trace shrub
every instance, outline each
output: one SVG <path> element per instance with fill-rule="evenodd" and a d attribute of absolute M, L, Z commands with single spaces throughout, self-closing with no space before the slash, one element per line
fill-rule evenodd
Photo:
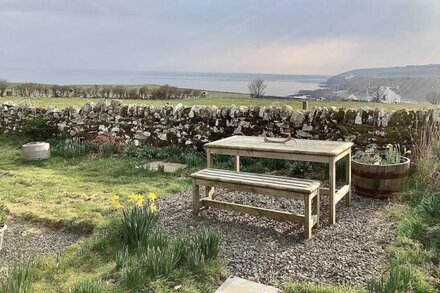
<path fill-rule="evenodd" d="M 124 246 L 124 248 L 116 253 L 116 256 L 115 261 L 116 265 L 115 269 L 118 270 L 122 269 L 125 265 L 126 266 L 129 256 L 129 252 L 128 247 Z"/>
<path fill-rule="evenodd" d="M 134 158 L 138 157 L 138 147 L 136 146 L 132 143 L 127 143 L 129 144 L 126 144 L 122 152 L 125 157 Z"/>
<path fill-rule="evenodd" d="M 9 270 L 7 275 L 5 279 L 0 282 L 0 293 L 30 293 L 33 280 L 34 272 L 35 267 L 33 262 L 28 262 L 30 263 L 26 263 L 15 265 Z"/>
<path fill-rule="evenodd" d="M 422 293 L 433 292 L 431 286 L 427 285 L 422 279 L 419 274 L 409 268 L 397 265 L 393 265 L 390 270 L 388 276 L 382 276 L 379 281 L 372 281 L 367 284 L 367 291 L 370 293 L 388 293 L 411 292 L 418 292 Z"/>
<path fill-rule="evenodd" d="M 427 216 L 431 219 L 437 223 L 439 223 L 440 221 L 440 194 L 434 194 L 430 196 L 423 199 L 418 207 L 420 211 L 421 212 L 426 216 Z"/>
<path fill-rule="evenodd" d="M 182 152 L 183 163 L 189 167 L 190 168 L 199 167 L 203 165 L 205 160 L 204 159 L 200 153 L 195 150 L 187 150 L 189 151 Z"/>
<path fill-rule="evenodd" d="M 87 142 L 81 142 L 83 143 L 75 142 L 71 139 L 67 139 L 60 142 L 53 144 L 51 151 L 52 155 L 62 157 L 67 159 L 78 158 L 83 156 L 91 152 L 96 150 L 95 146 Z"/>
<path fill-rule="evenodd" d="M 161 148 L 159 148 L 157 149 L 156 158 L 158 159 L 162 159 L 174 161 L 180 161 L 181 157 L 181 152 L 182 154 L 183 150 L 181 147 L 173 145 L 172 145 Z"/>
<path fill-rule="evenodd" d="M 205 257 L 201 249 L 196 246 L 191 246 L 190 249 L 187 250 L 185 258 L 190 269 L 196 269 L 198 268 L 204 263 L 205 259 Z"/>
<path fill-rule="evenodd" d="M 148 280 L 145 276 L 144 270 L 143 270 L 141 265 L 139 259 L 136 261 L 132 261 L 123 268 L 121 272 L 121 283 L 127 287 L 132 288 L 136 288 L 140 286 L 141 284 L 146 285 L 144 284 L 148 282 Z"/>
<path fill-rule="evenodd" d="M 144 144 L 140 146 L 139 147 L 132 144 L 127 144 L 124 148 L 123 153 L 125 156 L 130 157 L 142 158 L 151 159 L 156 158 L 159 156 L 157 155 L 159 150 L 154 148 L 148 144 Z"/>
<path fill-rule="evenodd" d="M 209 230 L 203 230 L 194 236 L 193 243 L 194 245 L 198 250 L 199 248 L 201 252 L 207 260 L 212 259 L 218 256 L 219 250 L 220 239 L 219 235 L 215 231 Z"/>
<path fill-rule="evenodd" d="M 147 246 L 149 247 L 158 248 L 162 248 L 162 249 L 170 247 L 170 240 L 167 234 L 166 234 L 161 230 L 157 231 L 151 231 L 153 232 L 149 234 L 147 241 Z"/>
<path fill-rule="evenodd" d="M 100 293 L 104 292 L 104 290 L 105 286 L 103 282 L 99 280 L 85 280 L 78 283 L 68 291 L 71 293 Z"/>
<path fill-rule="evenodd" d="M 181 237 L 175 242 L 174 246 L 174 250 L 179 257 L 180 263 L 182 264 L 186 263 L 191 269 L 197 268 L 203 263 L 208 260 L 213 259 L 217 257 L 220 249 L 220 238 L 217 232 L 207 229 L 209 230 L 203 230 L 191 236 L 185 235 Z"/>
<path fill-rule="evenodd" d="M 118 153 L 122 151 L 124 147 L 124 142 L 122 138 L 109 135 L 105 134 L 100 134 L 93 139 L 91 140 L 91 144 L 95 146 L 97 151 L 99 155 L 106 157 L 108 157 L 114 154 Z"/>
<path fill-rule="evenodd" d="M 309 171 L 312 169 L 312 165 L 310 162 L 302 161 L 294 161 L 290 163 L 290 173 L 294 175 L 299 175 Z"/>
<path fill-rule="evenodd" d="M 147 248 L 141 257 L 142 262 L 142 266 L 148 276 L 153 278 L 156 277 L 168 277 L 177 265 L 179 261 L 179 256 L 173 248 L 174 247 L 159 248 L 161 247 L 147 247 Z"/>
<path fill-rule="evenodd" d="M 25 121 L 22 126 L 22 133 L 24 137 L 33 141 L 44 141 L 55 136 L 58 132 L 57 126 L 47 122 L 41 115 L 39 115 Z"/>

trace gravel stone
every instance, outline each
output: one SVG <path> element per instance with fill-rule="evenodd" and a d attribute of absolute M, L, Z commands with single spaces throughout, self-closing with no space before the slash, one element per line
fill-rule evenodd
<path fill-rule="evenodd" d="M 324 195 L 321 199 L 321 211 L 320 228 L 312 230 L 312 238 L 308 240 L 303 239 L 303 225 L 294 223 L 285 222 L 228 211 L 213 209 L 203 210 L 197 218 L 191 215 L 192 194 L 190 189 L 158 200 L 160 216 L 159 224 L 173 236 L 185 232 L 194 232 L 203 228 L 212 228 L 218 230 L 221 236 L 221 255 L 226 261 L 230 274 L 266 284 L 277 285 L 285 278 L 301 281 L 308 281 L 332 284 L 363 285 L 371 279 L 379 276 L 386 263 L 386 247 L 395 237 L 395 224 L 384 216 L 384 209 L 394 202 L 369 199 L 353 194 L 352 205 L 347 208 L 342 200 L 337 206 L 337 224 L 328 226 L 328 200 Z M 295 212 L 303 214 L 303 202 L 216 188 L 216 199 L 238 203 Z"/>
<path fill-rule="evenodd" d="M 6 275 L 8 268 L 21 261 L 32 259 L 39 256 L 55 254 L 62 251 L 75 242 L 80 238 L 80 235 L 75 234 L 62 230 L 50 229 L 37 224 L 8 220 L 8 229 L 5 233 L 3 245 L 3 248 L 0 252 L 0 279 Z"/>

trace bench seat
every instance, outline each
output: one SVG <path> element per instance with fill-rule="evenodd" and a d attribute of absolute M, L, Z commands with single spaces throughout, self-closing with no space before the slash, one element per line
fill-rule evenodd
<path fill-rule="evenodd" d="M 317 226 L 319 221 L 319 189 L 321 185 L 321 181 L 294 178 L 262 174 L 249 173 L 225 170 L 206 168 L 191 175 L 193 182 L 193 214 L 197 216 L 202 208 L 210 207 L 242 212 L 258 216 L 262 216 L 279 219 L 303 223 L 305 227 L 305 238 L 311 238 L 311 230 L 313 226 Z M 303 200 L 305 204 L 305 208 L 304 215 L 280 211 L 215 200 L 212 192 L 207 192 L 205 198 L 200 198 L 199 186 L 203 185 L 208 189 L 215 187 L 226 188 L 236 190 L 264 194 L 292 199 Z"/>

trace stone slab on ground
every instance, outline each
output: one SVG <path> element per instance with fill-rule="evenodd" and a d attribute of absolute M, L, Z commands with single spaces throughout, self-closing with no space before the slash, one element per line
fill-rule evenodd
<path fill-rule="evenodd" d="M 152 171 L 159 171 L 159 169 L 163 168 L 164 173 L 174 173 L 187 167 L 185 164 L 176 163 L 172 163 L 161 161 L 153 161 L 155 162 L 150 162 L 146 164 L 141 165 L 139 168 L 141 168 Z"/>
<path fill-rule="evenodd" d="M 229 277 L 214 293 L 278 293 L 282 291 L 274 287 L 265 285 L 244 279 L 237 277 Z"/>

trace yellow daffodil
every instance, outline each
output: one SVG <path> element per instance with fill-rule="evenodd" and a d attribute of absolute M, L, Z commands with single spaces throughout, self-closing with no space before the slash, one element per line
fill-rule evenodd
<path fill-rule="evenodd" d="M 138 195 L 136 194 L 130 194 L 132 195 L 128 195 L 128 197 L 127 197 L 129 201 L 134 202 L 138 201 L 137 200 Z"/>
<path fill-rule="evenodd" d="M 118 209 L 124 208 L 123 207 L 119 201 L 119 196 L 115 195 L 114 194 L 111 198 L 111 201 L 114 207 Z"/>
<path fill-rule="evenodd" d="M 156 193 L 149 193 L 148 197 L 151 202 L 152 202 L 158 197 L 154 194 Z"/>
<path fill-rule="evenodd" d="M 157 207 L 154 203 L 150 205 L 150 211 L 151 213 L 155 213 L 157 211 Z"/>
<path fill-rule="evenodd" d="M 137 199 L 137 203 L 138 207 L 142 207 L 144 203 L 144 196 L 139 195 L 139 197 Z"/>

